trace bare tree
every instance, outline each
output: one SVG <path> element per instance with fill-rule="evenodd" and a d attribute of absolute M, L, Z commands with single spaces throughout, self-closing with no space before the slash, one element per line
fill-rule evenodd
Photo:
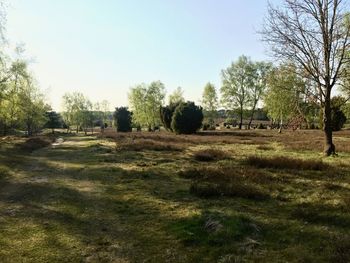
<path fill-rule="evenodd" d="M 334 87 L 339 84 L 341 78 L 345 73 L 346 66 L 350 63 L 350 59 L 348 51 L 350 47 L 350 26 L 346 24 L 347 13 L 350 5 L 348 0 L 284 0 L 284 4 L 282 8 L 275 7 L 269 4 L 269 12 L 262 32 L 262 37 L 264 41 L 271 45 L 272 52 L 278 59 L 291 62 L 303 69 L 303 75 L 308 77 L 317 87 L 317 95 L 324 113 L 323 116 L 325 139 L 325 147 L 324 151 L 327 156 L 335 153 L 335 148 L 332 137 L 331 104 L 331 94 Z"/>

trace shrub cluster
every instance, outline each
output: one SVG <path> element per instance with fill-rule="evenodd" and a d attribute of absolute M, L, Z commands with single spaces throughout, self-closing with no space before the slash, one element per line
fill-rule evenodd
<path fill-rule="evenodd" d="M 132 129 L 132 113 L 125 107 L 119 107 L 121 108 L 116 108 L 114 113 L 113 116 L 115 121 L 115 125 L 118 132 L 130 132 Z"/>
<path fill-rule="evenodd" d="M 193 134 L 201 128 L 203 119 L 203 115 L 202 108 L 198 106 L 196 106 L 194 102 L 183 102 L 176 104 L 172 104 L 166 107 L 161 108 L 161 119 L 165 128 L 174 132 L 178 134 Z"/>

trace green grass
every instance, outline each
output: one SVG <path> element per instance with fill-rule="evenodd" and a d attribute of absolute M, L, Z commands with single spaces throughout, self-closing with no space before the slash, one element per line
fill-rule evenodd
<path fill-rule="evenodd" d="M 348 262 L 350 255 L 350 171 L 349 131 L 336 133 L 336 145 L 339 150 L 337 157 L 324 158 L 319 148 L 312 150 L 323 134 L 317 131 L 300 131 L 278 134 L 274 131 L 264 130 L 260 131 L 234 131 L 220 134 L 204 133 L 193 136 L 178 136 L 160 133 L 138 133 L 116 137 L 112 135 L 102 137 L 90 136 L 64 136 L 64 144 L 28 151 L 18 146 L 25 143 L 24 139 L 12 137 L 0 140 L 0 262 L 270 262 Z M 207 163 L 195 155 L 214 155 Z M 215 158 L 220 149 L 225 154 L 224 158 Z"/>

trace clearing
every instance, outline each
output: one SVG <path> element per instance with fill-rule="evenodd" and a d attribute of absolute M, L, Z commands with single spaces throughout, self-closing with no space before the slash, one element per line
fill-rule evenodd
<path fill-rule="evenodd" d="M 335 143 L 338 150 L 338 157 L 325 158 L 321 155 L 323 136 L 320 131 L 286 131 L 281 134 L 269 130 L 255 131 L 207 132 L 191 136 L 176 136 L 165 132 L 117 134 L 111 131 L 102 136 L 63 135 L 64 141 L 52 146 L 36 149 L 22 147 L 25 143 L 23 138 L 7 137 L 0 140 L 0 262 L 222 262 L 348 262 L 350 255 L 350 131 L 335 132 Z"/>

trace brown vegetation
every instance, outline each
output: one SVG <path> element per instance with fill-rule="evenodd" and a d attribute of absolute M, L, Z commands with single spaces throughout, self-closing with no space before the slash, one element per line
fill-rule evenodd
<path fill-rule="evenodd" d="M 286 169 L 308 170 L 312 170 L 319 171 L 325 170 L 329 168 L 330 167 L 321 160 L 305 160 L 286 157 L 267 157 L 249 156 L 246 160 L 246 164 L 259 168 L 263 168 Z"/>
<path fill-rule="evenodd" d="M 180 151 L 184 150 L 184 147 L 174 143 L 167 143 L 150 139 L 126 139 L 121 141 L 117 141 L 117 150 L 134 151 L 150 150 L 157 151 Z"/>
<path fill-rule="evenodd" d="M 51 145 L 54 140 L 54 138 L 52 138 L 45 136 L 39 136 L 37 137 L 32 137 L 27 139 L 23 142 L 19 143 L 18 146 L 19 148 L 25 151 L 31 152 L 41 148 L 47 147 L 47 146 Z"/>
<path fill-rule="evenodd" d="M 203 162 L 216 161 L 220 160 L 229 159 L 230 157 L 229 153 L 219 149 L 212 148 L 208 149 L 205 149 L 197 151 L 193 154 L 195 160 Z"/>
<path fill-rule="evenodd" d="M 269 198 L 269 194 L 258 184 L 265 182 L 269 179 L 257 171 L 255 170 L 247 170 L 235 169 L 231 167 L 223 167 L 221 168 L 214 168 L 192 169 L 182 171 L 178 174 L 184 178 L 191 179 L 192 181 L 190 188 L 191 193 L 197 196 L 206 198 L 223 196 L 224 197 L 238 197 L 259 200 L 263 200 Z"/>

